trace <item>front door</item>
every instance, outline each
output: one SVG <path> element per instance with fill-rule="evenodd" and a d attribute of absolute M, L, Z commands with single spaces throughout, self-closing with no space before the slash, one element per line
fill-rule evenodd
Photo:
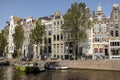
<path fill-rule="evenodd" d="M 105 56 L 109 56 L 108 51 L 108 49 L 105 49 Z"/>

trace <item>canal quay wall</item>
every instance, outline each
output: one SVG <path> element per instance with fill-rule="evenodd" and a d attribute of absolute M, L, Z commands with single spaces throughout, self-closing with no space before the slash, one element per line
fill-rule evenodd
<path fill-rule="evenodd" d="M 104 70 L 113 70 L 120 71 L 120 60 L 88 60 L 84 61 L 86 60 L 82 61 L 84 60 L 78 60 L 74 61 L 70 60 L 72 61 L 60 61 L 62 65 L 65 65 L 69 67 L 69 68 L 78 69 L 91 69 Z"/>
<path fill-rule="evenodd" d="M 61 65 L 65 65 L 69 67 L 69 68 L 76 69 L 90 69 L 105 70 L 113 70 L 120 71 L 120 60 L 46 60 L 42 61 L 44 60 L 32 61 L 27 62 L 15 60 L 10 60 L 10 64 L 13 65 L 16 63 L 18 64 L 31 63 L 36 63 L 39 65 L 37 66 L 42 66 L 43 67 L 46 62 L 50 62 L 55 61 L 60 62 Z"/>

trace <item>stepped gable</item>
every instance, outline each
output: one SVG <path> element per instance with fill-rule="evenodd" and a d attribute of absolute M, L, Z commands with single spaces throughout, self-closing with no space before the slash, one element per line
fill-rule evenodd
<path fill-rule="evenodd" d="M 107 22 L 107 19 L 105 15 L 102 10 L 102 7 L 100 6 L 98 6 L 96 13 L 93 17 L 93 23 L 97 23 L 97 25 L 99 21 L 100 23 L 103 22 Z"/>

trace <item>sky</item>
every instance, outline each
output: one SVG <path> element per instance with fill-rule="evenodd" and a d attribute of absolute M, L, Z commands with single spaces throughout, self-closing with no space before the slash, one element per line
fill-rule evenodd
<path fill-rule="evenodd" d="M 54 14 L 57 10 L 61 11 L 62 14 L 65 14 L 68 9 L 69 7 L 70 9 L 71 4 L 75 2 L 84 2 L 87 6 L 88 7 L 90 8 L 90 11 L 96 11 L 99 4 L 102 7 L 103 11 L 107 18 L 108 17 L 109 17 L 111 13 L 112 9 L 112 5 L 117 3 L 118 4 L 120 5 L 120 0 L 0 0 L 0 30 L 4 28 L 5 27 L 6 21 L 10 21 L 10 16 L 13 15 L 21 18 L 25 18 L 31 16 L 36 19 L 40 17 L 46 16 Z"/>

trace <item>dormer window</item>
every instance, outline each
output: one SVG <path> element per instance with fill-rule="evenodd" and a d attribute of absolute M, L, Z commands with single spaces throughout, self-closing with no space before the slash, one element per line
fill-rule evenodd
<path fill-rule="evenodd" d="M 117 9 L 115 7 L 114 11 L 115 9 L 115 13 L 117 13 Z"/>
<path fill-rule="evenodd" d="M 118 13 L 119 9 L 119 4 L 115 4 L 111 6 L 113 6 L 113 9 L 114 13 Z"/>

